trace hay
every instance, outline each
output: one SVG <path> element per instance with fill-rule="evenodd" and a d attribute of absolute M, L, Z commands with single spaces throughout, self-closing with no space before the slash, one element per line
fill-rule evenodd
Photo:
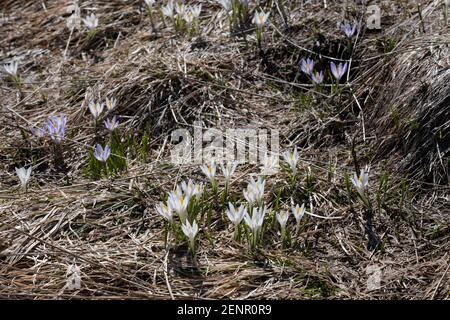
<path fill-rule="evenodd" d="M 450 213 L 448 209 L 448 142 L 449 78 L 448 63 L 447 30 L 441 26 L 439 1 L 422 1 L 427 33 L 422 36 L 414 6 L 400 2 L 380 34 L 362 32 L 357 38 L 347 93 L 339 95 L 315 92 L 307 79 L 298 74 L 298 60 L 311 54 L 326 69 L 330 57 L 348 59 L 335 30 L 344 8 L 338 3 L 307 2 L 291 2 L 288 25 L 273 6 L 271 30 L 266 34 L 263 56 L 255 47 L 250 23 L 246 43 L 242 37 L 230 38 L 225 14 L 216 3 L 203 1 L 202 36 L 191 39 L 178 36 L 158 20 L 158 33 L 153 33 L 142 1 L 82 1 L 82 17 L 93 8 L 101 20 L 98 32 L 88 40 L 84 31 L 66 29 L 67 4 L 60 1 L 36 1 L 3 1 L 6 18 L 1 21 L 0 64 L 19 56 L 23 85 L 20 92 L 3 77 L 1 81 L 0 154 L 0 298 L 46 298 L 175 299 L 179 298 L 292 299 L 328 298 L 333 299 L 446 299 L 449 291 Z M 173 129 L 190 128 L 196 119 L 205 127 L 228 128 L 279 128 L 283 149 L 297 144 L 302 153 L 300 172 L 310 172 L 315 178 L 314 186 L 307 192 L 306 173 L 297 187 L 314 206 L 317 215 L 335 219 L 308 218 L 299 242 L 291 249 L 282 249 L 277 232 L 269 233 L 269 243 L 255 253 L 248 250 L 247 244 L 231 241 L 231 232 L 220 220 L 220 212 L 215 212 L 215 223 L 201 233 L 196 262 L 188 258 L 185 246 L 165 246 L 163 222 L 153 207 L 167 191 L 184 178 L 203 179 L 197 166 L 168 167 L 168 136 Z M 86 111 L 86 100 L 115 95 L 123 135 L 139 140 L 147 127 L 151 138 L 147 162 L 130 151 L 127 170 L 113 178 L 93 181 L 86 175 L 86 155 L 94 142 L 92 118 Z M 381 243 L 377 251 L 368 250 L 365 212 L 359 203 L 349 198 L 343 175 L 368 163 L 372 166 L 370 192 L 374 198 L 384 174 L 389 176 L 381 207 L 374 208 L 373 225 Z M 53 165 L 50 143 L 32 139 L 28 126 L 43 122 L 52 112 L 67 114 L 69 127 L 63 153 L 67 168 L 60 170 Z M 35 162 L 29 193 L 19 191 L 13 169 L 31 162 Z M 250 174 L 258 171 L 253 165 L 242 165 L 231 185 L 231 192 L 238 197 Z M 67 286 L 68 269 L 75 264 L 80 270 L 82 288 L 74 290 Z M 364 4 L 351 1 L 345 11 L 346 18 L 363 21 Z M 268 202 L 273 201 L 275 188 L 285 184 L 288 175 L 284 172 L 269 182 Z M 385 56 L 376 42 L 393 36 L 397 40 L 395 50 Z M 371 290 L 368 283 L 373 267 L 382 271 L 381 286 Z M 392 112 L 394 107 L 401 121 L 394 126 Z"/>

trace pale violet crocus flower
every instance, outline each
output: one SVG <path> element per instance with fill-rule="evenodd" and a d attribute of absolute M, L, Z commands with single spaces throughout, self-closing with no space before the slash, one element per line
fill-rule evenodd
<path fill-rule="evenodd" d="M 289 166 L 291 171 L 293 174 L 294 176 L 297 172 L 297 164 L 299 160 L 299 157 L 297 149 L 295 148 L 293 152 L 287 151 L 283 153 L 283 157 L 285 161 Z"/>
<path fill-rule="evenodd" d="M 29 180 L 31 176 L 32 167 L 30 165 L 26 170 L 24 167 L 20 168 L 15 168 L 16 173 L 19 178 L 21 185 L 22 188 L 26 190 L 27 185 Z"/>
<path fill-rule="evenodd" d="M 258 233 L 262 226 L 263 226 L 264 220 L 266 213 L 266 209 L 264 206 L 260 208 L 253 208 L 252 216 L 245 212 L 244 219 L 245 222 L 252 232 L 253 236 L 253 246 L 255 246 L 257 242 L 257 239 Z"/>
<path fill-rule="evenodd" d="M 237 239 L 239 231 L 239 225 L 243 219 L 245 214 L 246 214 L 247 210 L 246 206 L 242 205 L 239 206 L 239 208 L 235 208 L 233 204 L 229 202 L 229 207 L 226 212 L 229 219 L 234 226 L 234 239 Z"/>
<path fill-rule="evenodd" d="M 278 156 L 272 155 L 266 155 L 263 159 L 263 161 L 261 169 L 261 174 L 265 176 L 273 175 L 277 173 L 279 168 L 279 160 Z"/>
<path fill-rule="evenodd" d="M 308 75 L 311 75 L 313 71 L 315 65 L 313 60 L 309 58 L 305 59 L 302 59 L 301 64 L 301 68 L 302 72 L 303 72 Z"/>
<path fill-rule="evenodd" d="M 225 179 L 226 186 L 228 186 L 229 182 L 235 171 L 237 167 L 238 163 L 234 161 L 229 161 L 225 166 L 222 162 L 220 165 L 221 169 L 221 171 Z"/>
<path fill-rule="evenodd" d="M 358 177 L 356 173 L 352 174 L 354 175 L 350 179 L 352 183 L 356 189 L 363 199 L 365 199 L 365 190 L 368 186 L 369 170 L 369 166 L 365 168 L 360 170 L 360 174 Z"/>
<path fill-rule="evenodd" d="M 161 10 L 164 16 L 165 16 L 172 19 L 174 16 L 174 4 L 173 0 L 169 0 L 166 5 L 161 7 Z"/>
<path fill-rule="evenodd" d="M 281 232 L 281 236 L 284 241 L 286 234 L 286 225 L 288 221 L 290 214 L 288 211 L 283 211 L 285 210 L 281 211 L 276 214 L 276 218 L 280 225 Z"/>
<path fill-rule="evenodd" d="M 199 230 L 197 222 L 194 220 L 192 224 L 186 219 L 185 223 L 182 224 L 182 230 L 186 237 L 188 238 L 189 242 L 189 248 L 192 253 L 196 252 L 195 251 L 195 238 Z"/>
<path fill-rule="evenodd" d="M 300 226 L 301 219 L 302 219 L 306 211 L 305 206 L 305 204 L 302 204 L 300 207 L 297 203 L 295 206 L 292 206 L 291 210 L 296 221 L 296 232 L 298 233 Z"/>
<path fill-rule="evenodd" d="M 108 131 L 112 132 L 119 127 L 119 123 L 114 115 L 112 119 L 106 119 L 104 122 L 105 127 Z"/>
<path fill-rule="evenodd" d="M 91 113 L 94 118 L 94 120 L 97 120 L 103 111 L 104 107 L 104 104 L 99 102 L 90 101 L 88 107 Z"/>
<path fill-rule="evenodd" d="M 117 102 L 116 98 L 112 97 L 113 98 L 106 98 L 105 100 L 105 104 L 107 108 L 108 111 L 112 111 L 115 107 Z"/>
<path fill-rule="evenodd" d="M 30 129 L 30 130 L 32 134 L 33 135 L 38 138 L 41 138 L 45 136 L 45 128 L 41 127 L 32 126 Z"/>
<path fill-rule="evenodd" d="M 256 11 L 252 21 L 259 29 L 262 29 L 267 22 L 268 22 L 268 18 L 270 14 L 270 12 L 265 13 L 264 11 Z"/>
<path fill-rule="evenodd" d="M 16 77 L 18 72 L 18 61 L 16 60 L 13 61 L 7 64 L 4 64 L 4 68 L 6 73 L 13 77 Z"/>
<path fill-rule="evenodd" d="M 160 202 L 156 207 L 157 212 L 165 219 L 170 222 L 174 221 L 173 220 L 173 208 L 172 210 L 171 206 L 167 205 L 162 202 Z"/>
<path fill-rule="evenodd" d="M 177 188 L 177 190 L 170 192 L 168 198 L 168 205 L 177 213 L 180 218 L 181 223 L 183 223 L 187 220 L 187 216 L 188 214 L 187 209 L 190 199 L 190 197 L 182 193 L 181 189 Z"/>
<path fill-rule="evenodd" d="M 111 153 L 110 147 L 107 144 L 104 149 L 100 144 L 97 144 L 94 149 L 94 153 L 93 151 L 94 156 L 98 161 L 102 162 L 106 162 L 109 157 Z"/>
<path fill-rule="evenodd" d="M 343 23 L 341 26 L 341 31 L 345 34 L 347 38 L 351 38 L 355 33 L 357 27 L 357 23 L 354 23 L 353 25 L 349 23 Z"/>
<path fill-rule="evenodd" d="M 343 77 L 346 72 L 347 68 L 347 63 L 340 63 L 337 65 L 333 62 L 331 62 L 330 65 L 331 71 L 336 80 L 339 81 Z"/>
<path fill-rule="evenodd" d="M 92 14 L 85 17 L 87 18 L 82 19 L 82 20 L 88 29 L 94 29 L 98 27 L 99 20 L 98 19 L 94 13 L 90 13 Z"/>
<path fill-rule="evenodd" d="M 200 167 L 201 170 L 210 181 L 213 186 L 215 185 L 216 163 L 215 165 L 215 163 L 213 160 L 209 165 L 205 164 Z"/>
<path fill-rule="evenodd" d="M 49 134 L 52 140 L 57 144 L 58 144 L 63 140 L 65 136 L 67 118 L 63 115 L 59 116 L 50 116 L 47 121 L 46 123 L 46 127 Z"/>
<path fill-rule="evenodd" d="M 318 85 L 322 83 L 324 78 L 323 71 L 318 72 L 316 71 L 311 74 L 311 78 L 314 83 Z"/>

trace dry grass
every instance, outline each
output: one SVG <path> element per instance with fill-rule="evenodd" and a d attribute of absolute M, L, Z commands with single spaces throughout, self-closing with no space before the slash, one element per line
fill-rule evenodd
<path fill-rule="evenodd" d="M 307 4 L 291 2 L 289 29 L 285 31 L 279 11 L 274 6 L 262 55 L 256 50 L 252 29 L 247 36 L 248 43 L 229 36 L 226 16 L 217 4 L 203 1 L 202 36 L 191 39 L 179 36 L 158 22 L 158 33 L 153 35 L 142 1 L 84 1 L 80 4 L 83 17 L 94 7 L 100 20 L 99 32 L 89 40 L 84 30 L 71 32 L 66 27 L 66 2 L 54 1 L 22 1 L 3 1 L 2 38 L 0 42 L 0 64 L 19 56 L 23 84 L 20 91 L 4 78 L 0 83 L 1 102 L 0 119 L 0 296 L 4 298 L 137 298 L 168 299 L 172 298 L 301 299 L 318 298 L 341 299 L 448 299 L 450 294 L 449 254 L 450 250 L 449 169 L 449 32 L 442 22 L 440 1 L 422 1 L 426 34 L 422 33 L 416 7 L 406 2 L 396 2 L 397 10 L 388 10 L 380 32 L 360 32 L 355 46 L 348 86 L 341 95 L 314 92 L 308 81 L 297 74 L 299 60 L 310 52 L 324 69 L 328 64 L 326 57 L 347 58 L 335 26 L 342 20 L 342 6 L 329 0 L 327 10 L 320 1 Z M 163 194 L 184 178 L 204 180 L 197 166 L 167 166 L 170 134 L 176 128 L 190 128 L 197 119 L 206 127 L 227 128 L 278 128 L 283 148 L 297 145 L 301 151 L 301 172 L 311 171 L 315 177 L 314 186 L 308 190 L 304 174 L 297 189 L 315 208 L 315 213 L 328 219 L 308 217 L 299 242 L 291 248 L 282 250 L 278 235 L 271 233 L 266 245 L 256 252 L 249 251 L 246 243 L 236 243 L 216 211 L 214 223 L 200 233 L 197 260 L 189 259 L 184 245 L 165 246 L 162 220 L 153 208 Z M 127 154 L 128 170 L 113 178 L 93 181 L 86 176 L 87 153 L 94 143 L 92 119 L 86 110 L 86 100 L 115 95 L 122 134 L 140 140 L 143 129 L 150 128 L 150 149 L 146 162 L 131 152 Z M 374 231 L 380 240 L 377 250 L 367 250 L 367 213 L 358 201 L 348 197 L 343 174 L 371 164 L 371 194 L 374 198 L 383 176 L 389 177 L 382 203 L 373 210 Z M 29 125 L 43 122 L 52 112 L 67 114 L 69 130 L 64 145 L 65 168 L 54 168 L 49 141 L 39 142 L 30 136 Z M 28 193 L 21 192 L 13 169 L 33 162 L 33 176 Z M 240 166 L 231 187 L 234 194 L 239 195 L 250 174 L 259 170 L 253 165 Z M 75 263 L 81 269 L 81 290 L 68 290 L 66 268 Z M 382 271 L 381 289 L 367 290 L 368 267 L 379 266 Z M 365 6 L 351 0 L 344 14 L 364 22 Z M 274 190 L 286 183 L 285 171 L 269 181 L 268 203 L 274 201 Z"/>

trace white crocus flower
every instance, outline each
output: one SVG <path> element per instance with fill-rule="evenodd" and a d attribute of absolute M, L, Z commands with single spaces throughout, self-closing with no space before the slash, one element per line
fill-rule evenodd
<path fill-rule="evenodd" d="M 194 252 L 195 244 L 195 238 L 199 230 L 197 222 L 194 219 L 194 221 L 191 225 L 187 219 L 182 225 L 182 230 L 185 235 L 189 240 L 189 246 L 192 252 Z"/>
<path fill-rule="evenodd" d="M 306 211 L 305 206 L 305 204 L 302 204 L 301 207 L 297 204 L 298 205 L 293 206 L 291 209 L 296 221 L 297 225 L 299 225 L 301 220 L 304 215 Z"/>
<path fill-rule="evenodd" d="M 191 12 L 194 18 L 198 19 L 201 13 L 202 5 L 203 4 L 198 4 L 200 5 L 195 5 L 190 8 L 190 12 Z"/>
<path fill-rule="evenodd" d="M 8 64 L 4 64 L 4 68 L 7 73 L 12 76 L 15 77 L 17 76 L 18 66 L 18 61 L 14 60 Z"/>
<path fill-rule="evenodd" d="M 175 6 L 175 10 L 177 14 L 177 16 L 182 17 L 184 17 L 187 11 L 188 11 L 185 4 L 181 2 L 178 2 Z"/>
<path fill-rule="evenodd" d="M 106 98 L 105 100 L 105 104 L 108 110 L 108 111 L 112 111 L 115 107 L 117 102 L 116 98 L 112 97 L 113 98 Z"/>
<path fill-rule="evenodd" d="M 278 163 L 278 157 L 273 155 L 269 156 L 270 155 L 266 155 L 263 160 L 263 164 L 261 168 L 261 174 L 263 175 L 267 175 L 267 176 L 276 174 L 277 173 L 279 168 Z"/>
<path fill-rule="evenodd" d="M 178 187 L 176 191 L 170 192 L 168 198 L 167 202 L 170 207 L 177 213 L 180 218 L 181 222 L 184 223 L 187 219 L 187 213 L 188 215 L 187 209 L 189 202 L 190 198 L 187 196 L 182 194 L 182 192 Z"/>
<path fill-rule="evenodd" d="M 188 182 L 184 181 L 181 183 L 181 188 L 186 196 L 190 198 L 195 195 L 195 186 L 194 182 L 190 179 L 189 178 Z"/>
<path fill-rule="evenodd" d="M 194 16 L 190 10 L 186 10 L 182 17 L 183 17 L 183 18 L 189 27 L 193 22 L 194 20 Z"/>
<path fill-rule="evenodd" d="M 181 188 L 186 196 L 189 198 L 191 198 L 196 195 L 197 199 L 200 198 L 203 192 L 203 183 L 195 183 L 190 179 L 189 178 L 188 182 L 184 181 L 181 183 Z"/>
<path fill-rule="evenodd" d="M 173 210 L 171 206 L 169 205 L 167 205 L 162 202 L 160 202 L 160 204 L 156 206 L 156 209 L 159 214 L 168 221 L 173 221 Z"/>
<path fill-rule="evenodd" d="M 174 4 L 173 0 L 169 0 L 166 6 L 162 6 L 161 9 L 162 12 L 164 16 L 171 18 L 175 17 L 174 16 Z"/>
<path fill-rule="evenodd" d="M 90 100 L 88 107 L 90 111 L 94 118 L 94 119 L 98 119 L 98 118 L 101 114 L 103 112 L 104 104 L 102 103 L 91 101 Z"/>
<path fill-rule="evenodd" d="M 261 177 L 259 177 L 257 181 L 253 180 L 253 177 L 247 186 L 247 189 L 243 191 L 244 196 L 245 198 L 251 206 L 255 204 L 261 204 L 263 201 L 264 196 L 265 180 Z"/>
<path fill-rule="evenodd" d="M 290 214 L 288 211 L 280 211 L 280 212 L 276 214 L 276 218 L 280 225 L 282 232 L 284 233 L 285 228 L 289 218 Z"/>
<path fill-rule="evenodd" d="M 253 236 L 253 245 L 256 245 L 258 232 L 261 228 L 263 224 L 266 212 L 266 208 L 264 207 L 259 208 L 261 209 L 253 208 L 253 212 L 251 217 L 246 213 L 245 212 L 244 218 L 245 222 L 250 229 L 251 229 Z"/>
<path fill-rule="evenodd" d="M 84 23 L 88 29 L 94 29 L 98 27 L 99 20 L 98 19 L 94 13 L 90 13 L 92 14 L 88 16 L 87 15 L 85 19 L 82 19 Z"/>
<path fill-rule="evenodd" d="M 256 195 L 253 190 L 254 189 L 246 189 L 248 190 L 243 190 L 244 197 L 250 206 L 252 206 L 257 203 Z"/>
<path fill-rule="evenodd" d="M 297 164 L 299 160 L 299 157 L 298 152 L 296 147 L 293 152 L 291 152 L 287 151 L 283 153 L 283 157 L 284 159 L 288 164 L 293 174 L 295 175 L 297 171 Z"/>
<path fill-rule="evenodd" d="M 227 213 L 226 211 L 228 217 L 233 224 L 233 225 L 237 226 L 242 220 L 247 211 L 247 209 L 244 205 L 240 205 L 240 207 L 236 209 L 232 203 L 229 203 L 229 209 L 227 209 Z"/>
<path fill-rule="evenodd" d="M 238 164 L 238 163 L 234 161 L 232 162 L 228 162 L 225 167 L 223 163 L 220 164 L 221 170 L 226 182 L 226 184 L 228 184 L 236 169 Z"/>
<path fill-rule="evenodd" d="M 144 0 L 144 1 L 147 6 L 147 7 L 152 8 L 155 2 L 155 0 Z"/>
<path fill-rule="evenodd" d="M 234 239 L 238 239 L 239 229 L 239 225 L 244 218 L 244 216 L 247 212 L 247 210 L 246 206 L 242 205 L 241 204 L 239 208 L 235 208 L 233 204 L 229 202 L 229 209 L 227 209 L 227 216 L 234 226 Z"/>
<path fill-rule="evenodd" d="M 204 187 L 203 188 L 203 183 L 201 182 L 196 184 L 195 183 L 194 190 L 195 188 L 194 193 L 197 199 L 200 199 L 203 193 Z"/>
<path fill-rule="evenodd" d="M 260 29 L 267 23 L 270 12 L 265 13 L 264 11 L 256 11 L 254 17 L 252 21 L 252 23 L 256 24 L 256 26 Z"/>
<path fill-rule="evenodd" d="M 26 169 L 23 167 L 19 169 L 20 168 L 15 168 L 17 176 L 19 177 L 21 183 L 21 187 L 25 189 L 26 189 L 28 182 L 31 176 L 32 167 L 30 166 Z"/>
<path fill-rule="evenodd" d="M 218 1 L 225 10 L 226 11 L 228 12 L 231 11 L 232 7 L 232 0 L 218 0 Z"/>
<path fill-rule="evenodd" d="M 357 190 L 359 194 L 363 197 L 365 196 L 365 189 L 367 188 L 370 168 L 366 166 L 366 168 L 360 170 L 360 174 L 358 177 L 356 173 L 354 173 L 354 175 L 350 179 L 353 184 Z"/>
<path fill-rule="evenodd" d="M 216 167 L 216 166 L 215 162 L 212 162 L 208 165 L 203 165 L 200 167 L 202 172 L 204 173 L 211 182 L 213 185 L 215 181 Z"/>

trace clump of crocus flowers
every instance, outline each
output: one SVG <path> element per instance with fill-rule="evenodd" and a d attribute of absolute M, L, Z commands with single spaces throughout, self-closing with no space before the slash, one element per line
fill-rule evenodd
<path fill-rule="evenodd" d="M 240 242 L 243 234 L 251 248 L 256 249 L 259 245 L 264 244 L 266 231 L 276 225 L 272 221 L 278 222 L 281 240 L 283 247 L 289 245 L 293 236 L 297 236 L 300 230 L 302 219 L 307 212 L 304 204 L 293 204 L 288 209 L 278 208 L 275 213 L 265 200 L 266 174 L 269 169 L 274 169 L 279 160 L 274 156 L 267 156 L 265 162 L 266 170 L 262 171 L 263 175 L 251 178 L 243 191 L 242 198 L 237 200 L 233 195 L 221 208 L 227 214 L 221 218 L 229 222 L 233 231 L 233 239 Z M 197 237 L 204 212 L 213 210 L 211 204 L 214 200 L 205 201 L 208 197 L 208 187 L 189 179 L 181 182 L 174 190 L 168 193 L 165 201 L 161 201 L 156 207 L 156 211 L 166 222 L 170 230 L 181 233 L 187 241 L 190 253 L 195 254 Z M 215 160 L 200 167 L 200 171 L 205 175 L 209 182 L 213 197 L 217 198 L 219 182 L 216 175 L 217 165 Z M 237 168 L 237 162 L 230 161 L 219 164 L 224 180 L 225 187 L 222 192 L 227 192 L 231 179 Z M 295 149 L 283 153 L 283 158 L 293 176 L 298 173 L 299 152 Z M 295 219 L 295 224 L 289 222 L 292 214 Z M 271 174 L 277 174 L 275 169 Z"/>
<path fill-rule="evenodd" d="M 195 238 L 199 230 L 197 221 L 200 210 L 198 203 L 201 199 L 203 192 L 203 183 L 196 183 L 189 179 L 188 181 L 184 181 L 177 185 L 175 189 L 168 193 L 167 199 L 165 202 L 161 202 L 156 206 L 156 210 L 169 224 L 170 229 L 176 232 L 177 230 L 174 216 L 178 216 L 182 231 L 188 241 L 189 247 L 189 251 L 193 254 L 195 254 Z"/>

